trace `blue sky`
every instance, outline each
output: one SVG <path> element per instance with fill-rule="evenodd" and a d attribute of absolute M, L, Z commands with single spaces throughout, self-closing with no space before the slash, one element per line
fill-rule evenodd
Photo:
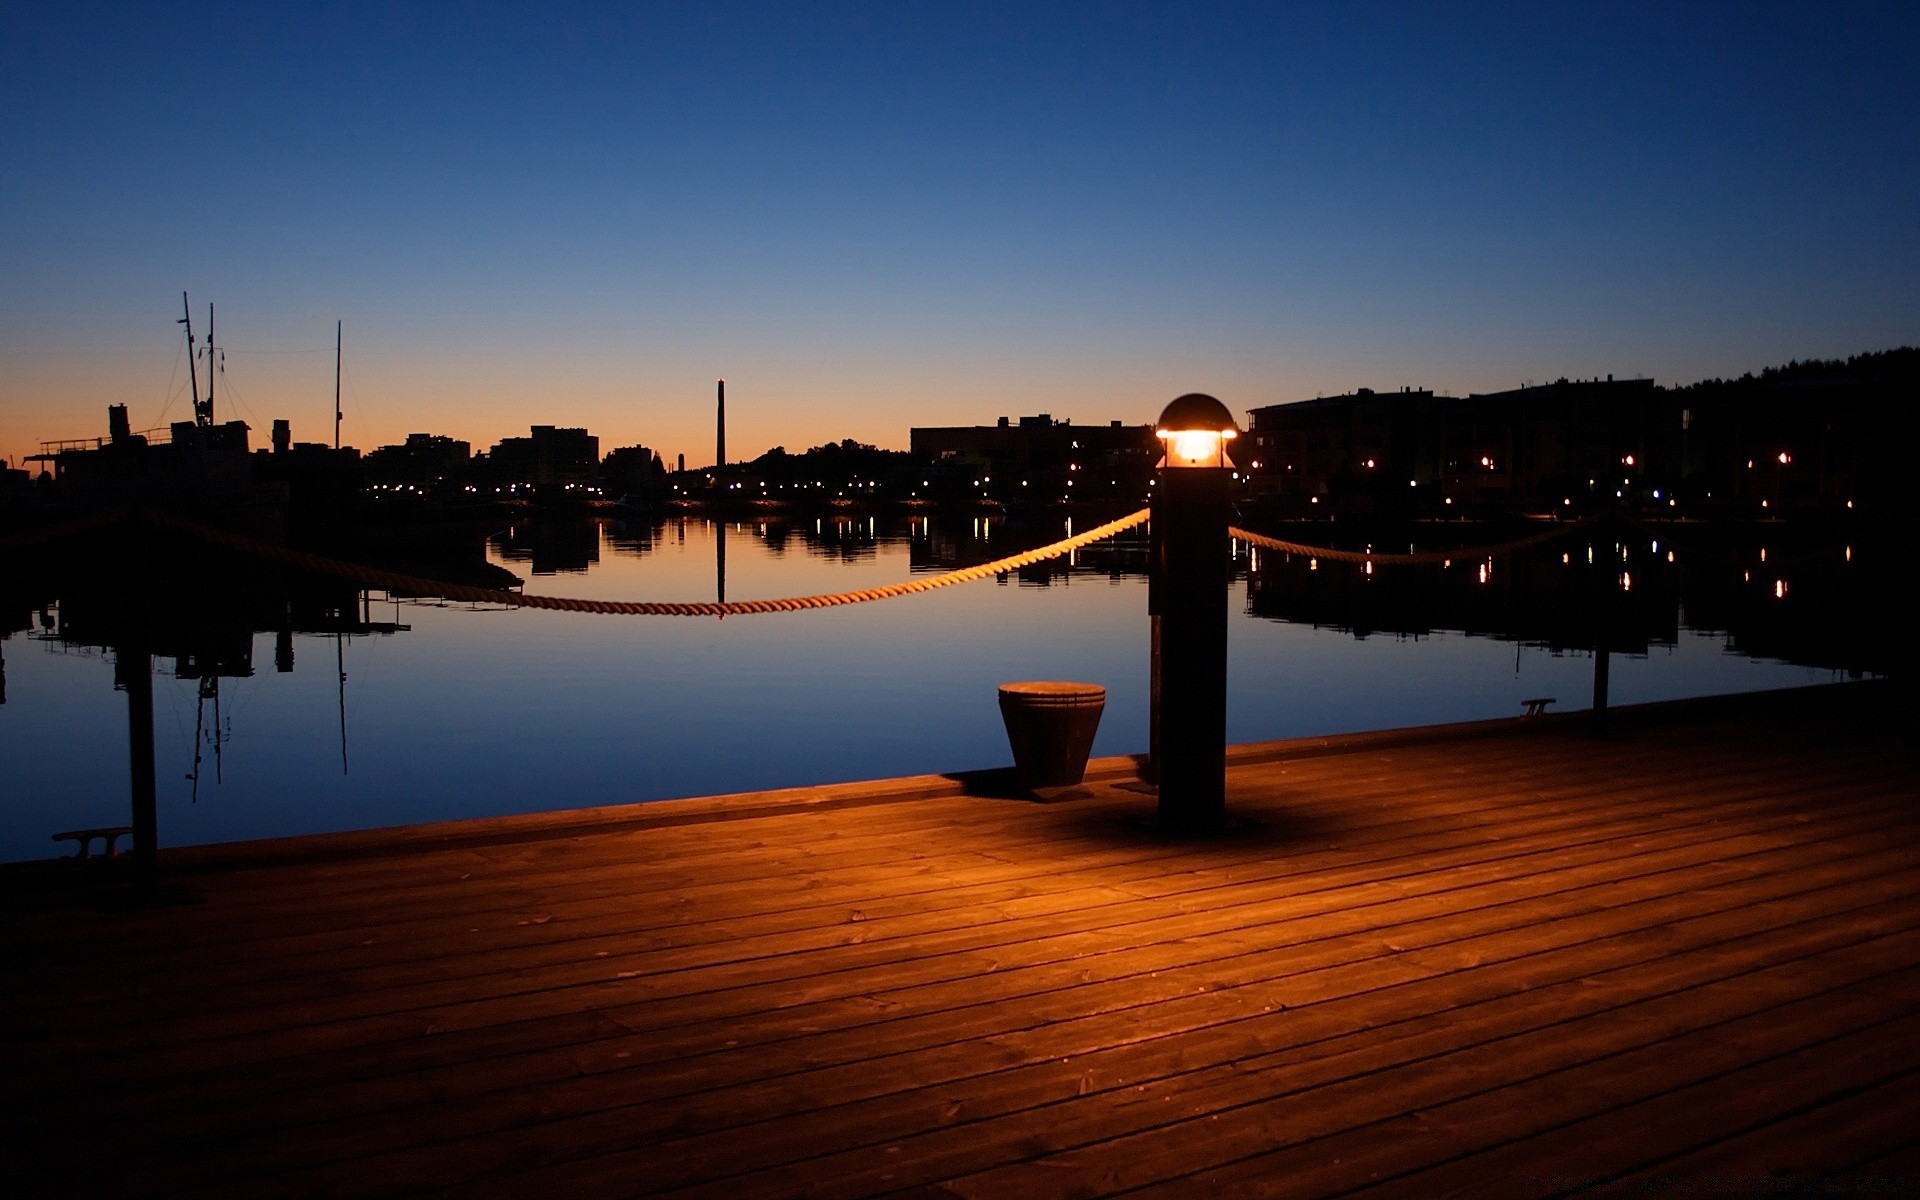
<path fill-rule="evenodd" d="M 174 325 L 181 289 L 216 303 L 236 414 L 260 430 L 276 415 L 317 440 L 330 422 L 332 322 L 347 322 L 348 440 L 367 447 L 423 429 L 489 442 L 534 422 L 589 425 L 609 445 L 640 441 L 705 462 L 712 378 L 727 376 L 735 452 L 849 436 L 902 447 L 910 424 L 985 422 L 1014 411 L 1145 421 L 1178 392 L 1211 390 L 1237 409 L 1360 386 L 1484 390 L 1562 374 L 1643 373 L 1671 382 L 1920 341 L 1920 97 L 1915 9 L 1901 6 L 1217 6 L 712 5 L 598 6 L 52 7 L 16 16 L 0 56 L 0 98 L 11 116 L 0 154 L 0 455 L 30 452 L 39 439 L 102 432 L 106 402 L 128 401 L 137 426 L 185 415 Z"/>

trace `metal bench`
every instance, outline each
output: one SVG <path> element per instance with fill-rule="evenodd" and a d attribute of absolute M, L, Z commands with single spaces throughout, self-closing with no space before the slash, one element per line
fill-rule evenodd
<path fill-rule="evenodd" d="M 1547 706 L 1555 702 L 1557 698 L 1551 697 L 1538 697 L 1521 700 L 1524 710 L 1523 717 L 1536 717 L 1543 714 Z"/>

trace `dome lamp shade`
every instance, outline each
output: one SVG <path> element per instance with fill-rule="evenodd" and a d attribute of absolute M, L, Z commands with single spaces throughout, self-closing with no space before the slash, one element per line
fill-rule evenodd
<path fill-rule="evenodd" d="M 1175 399 L 1163 410 L 1154 432 L 1166 443 L 1166 455 L 1162 465 L 1169 467 L 1198 468 L 1231 468 L 1233 464 L 1226 454 L 1225 443 L 1238 435 L 1239 431 L 1228 408 L 1213 396 L 1192 392 Z"/>

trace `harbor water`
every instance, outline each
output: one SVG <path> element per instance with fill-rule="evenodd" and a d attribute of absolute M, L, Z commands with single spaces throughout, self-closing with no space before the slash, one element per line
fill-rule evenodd
<path fill-rule="evenodd" d="M 998 684 L 1023 679 L 1082 680 L 1108 689 L 1095 755 L 1142 753 L 1148 745 L 1149 630 L 1144 539 L 1136 534 L 1021 572 L 892 601 L 782 614 L 709 618 L 626 618 L 354 595 L 352 620 L 326 629 L 227 628 L 223 655 L 193 656 L 157 640 L 154 667 L 161 845 L 193 844 L 1002 766 L 1011 761 L 995 698 Z M 1859 565 L 1855 548 L 1837 543 L 1786 552 L 1757 543 L 1663 546 L 1654 541 L 1629 547 L 1569 541 L 1511 559 L 1463 557 L 1445 568 L 1364 567 L 1237 548 L 1230 629 L 1229 739 L 1242 742 L 1517 715 L 1526 699 L 1554 697 L 1553 711 L 1587 707 L 1592 692 L 1594 620 L 1566 604 L 1598 570 L 1609 584 L 1612 704 L 1821 683 L 1875 672 L 1876 664 L 1831 630 Z M 585 517 L 477 534 L 474 555 L 523 577 L 528 593 L 623 599 L 745 599 L 843 591 L 924 576 L 1058 537 L 1067 526 L 1008 530 L 1003 519 L 846 515 L 767 522 L 678 518 L 629 524 Z M 128 823 L 126 698 L 114 688 L 114 647 L 75 633 L 67 599 L 23 601 L 6 626 L 0 741 L 7 801 L 0 809 L 0 858 L 51 858 L 55 831 Z"/>

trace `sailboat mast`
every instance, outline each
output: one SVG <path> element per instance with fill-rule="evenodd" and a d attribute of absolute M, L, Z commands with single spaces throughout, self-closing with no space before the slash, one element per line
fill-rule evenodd
<path fill-rule="evenodd" d="M 334 416 L 334 449 L 340 449 L 341 403 L 341 378 L 343 321 L 336 320 L 336 372 Z"/>
<path fill-rule="evenodd" d="M 214 305 L 209 301 L 208 334 L 205 347 L 208 358 L 209 388 L 204 411 L 196 403 L 196 416 L 198 425 L 211 426 L 214 421 L 215 382 L 218 371 L 216 363 L 216 350 L 214 342 Z"/>
<path fill-rule="evenodd" d="M 190 374 L 190 392 L 194 411 L 197 419 L 200 403 L 197 382 L 197 372 L 195 354 L 195 341 L 191 326 L 191 313 L 188 295 L 184 290 L 182 294 L 183 308 L 183 318 L 177 322 L 186 326 L 187 352 Z"/>

